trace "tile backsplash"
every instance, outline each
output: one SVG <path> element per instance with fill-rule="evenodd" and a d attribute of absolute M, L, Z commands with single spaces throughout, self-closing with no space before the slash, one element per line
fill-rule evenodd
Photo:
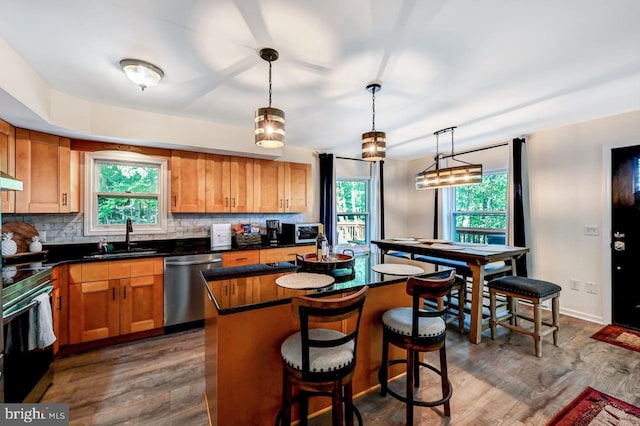
<path fill-rule="evenodd" d="M 131 235 L 131 241 L 148 240 L 160 240 L 180 238 L 193 238 L 209 236 L 209 226 L 213 223 L 256 223 L 264 227 L 267 219 L 276 219 L 283 223 L 299 223 L 309 221 L 306 214 L 260 214 L 249 213 L 245 214 L 184 214 L 168 215 L 167 234 L 139 234 L 134 231 Z M 84 221 L 83 214 L 73 213 L 75 214 L 3 214 L 2 223 L 13 222 L 22 222 L 30 224 L 36 228 L 42 237 L 46 234 L 45 244 L 91 243 L 100 241 L 100 236 L 83 236 Z M 124 241 L 124 224 L 122 235 L 113 235 L 108 237 L 112 242 Z"/>

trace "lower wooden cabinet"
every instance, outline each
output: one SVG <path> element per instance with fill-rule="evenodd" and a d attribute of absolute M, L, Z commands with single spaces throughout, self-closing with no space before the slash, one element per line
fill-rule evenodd
<path fill-rule="evenodd" d="M 296 255 L 302 255 L 315 253 L 315 245 L 307 245 L 305 246 L 281 247 L 277 248 L 261 249 L 260 252 L 260 263 L 290 262 L 295 262 L 296 258 Z"/>
<path fill-rule="evenodd" d="M 234 251 L 226 252 L 222 254 L 222 267 L 246 266 L 260 263 L 260 250 L 242 250 L 238 251 Z"/>
<path fill-rule="evenodd" d="M 100 262 L 69 265 L 69 343 L 76 344 L 159 328 L 163 326 L 163 258 L 158 258 Z"/>

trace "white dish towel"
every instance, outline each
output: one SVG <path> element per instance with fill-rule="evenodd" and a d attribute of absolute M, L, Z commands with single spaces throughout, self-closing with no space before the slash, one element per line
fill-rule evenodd
<path fill-rule="evenodd" d="M 53 321 L 50 300 L 49 301 L 50 295 L 45 293 L 38 296 L 33 300 L 38 301 L 38 305 L 31 310 L 29 314 L 29 318 L 30 322 L 28 340 L 28 350 L 33 350 L 37 348 L 43 349 L 55 343 L 56 337 L 53 331 Z"/>

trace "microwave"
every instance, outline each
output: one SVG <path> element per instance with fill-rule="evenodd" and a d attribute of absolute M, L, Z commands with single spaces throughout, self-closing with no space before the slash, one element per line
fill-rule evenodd
<path fill-rule="evenodd" d="M 281 235 L 280 242 L 286 244 L 315 243 L 318 235 L 321 232 L 322 224 L 318 223 L 303 223 L 291 224 L 283 223 L 281 226 Z"/>

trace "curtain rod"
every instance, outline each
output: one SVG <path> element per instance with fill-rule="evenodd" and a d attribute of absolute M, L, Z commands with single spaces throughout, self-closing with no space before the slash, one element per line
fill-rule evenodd
<path fill-rule="evenodd" d="M 466 151 L 458 152 L 453 154 L 443 155 L 441 157 L 442 159 L 449 158 L 455 156 L 467 154 L 495 148 L 505 146 L 509 144 L 508 142 L 504 142 L 498 144 L 484 147 L 480 148 L 472 149 Z"/>
<path fill-rule="evenodd" d="M 342 159 L 356 161 L 358 161 L 370 163 L 372 162 L 366 160 L 355 158 L 351 158 L 345 157 L 337 156 L 334 158 L 338 159 Z"/>

